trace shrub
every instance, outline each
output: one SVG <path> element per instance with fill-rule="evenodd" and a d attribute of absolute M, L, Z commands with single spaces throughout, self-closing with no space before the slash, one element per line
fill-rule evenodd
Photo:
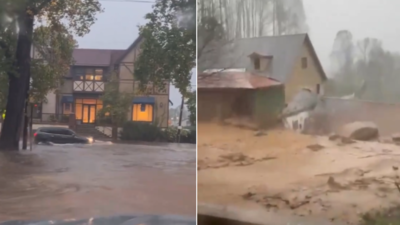
<path fill-rule="evenodd" d="M 61 120 L 62 123 L 68 123 L 69 121 L 69 115 L 62 115 Z"/>
<path fill-rule="evenodd" d="M 187 143 L 196 144 L 197 135 L 196 131 L 196 127 L 195 126 L 191 126 L 193 127 L 184 128 L 188 130 L 187 135 L 183 137 L 181 137 L 181 143 Z"/>
<path fill-rule="evenodd" d="M 177 138 L 178 127 L 172 126 L 170 127 L 169 127 L 163 131 L 164 136 L 164 140 L 168 142 L 176 142 Z M 187 136 L 189 132 L 188 130 L 184 129 L 181 132 L 181 141 L 182 139 L 182 138 Z"/>
<path fill-rule="evenodd" d="M 55 114 L 50 114 L 49 117 L 49 121 L 52 122 L 57 122 L 57 119 Z"/>
<path fill-rule="evenodd" d="M 133 141 L 158 142 L 176 142 L 176 137 L 178 129 L 177 127 L 169 127 L 166 129 L 160 129 L 156 124 L 138 122 L 128 121 L 124 125 L 122 130 L 120 134 L 120 140 Z M 186 127 L 181 132 L 181 143 L 191 143 L 196 144 L 196 127 Z"/>
<path fill-rule="evenodd" d="M 124 123 L 123 128 L 120 135 L 121 140 L 138 141 L 143 141 L 150 142 L 161 141 L 165 138 L 164 137 L 163 133 L 160 128 L 155 125 L 150 123 L 146 123 L 129 121 Z"/>
<path fill-rule="evenodd" d="M 180 137 L 180 142 L 183 143 L 196 143 L 196 131 L 195 127 L 187 127 L 182 129 Z M 166 141 L 171 142 L 176 142 L 177 138 L 176 138 L 178 130 L 178 127 L 168 127 L 168 128 L 164 130 L 164 136 Z"/>

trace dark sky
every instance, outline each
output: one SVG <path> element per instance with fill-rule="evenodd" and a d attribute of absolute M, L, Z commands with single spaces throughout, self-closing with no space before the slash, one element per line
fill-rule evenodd
<path fill-rule="evenodd" d="M 146 23 L 144 17 L 146 13 L 151 12 L 152 8 L 152 3 L 148 3 L 135 2 L 128 0 L 127 1 L 121 0 L 100 0 L 105 11 L 97 16 L 98 19 L 91 29 L 91 32 L 82 38 L 78 38 L 79 48 L 86 48 L 109 49 L 126 49 L 138 36 L 138 25 L 142 25 Z M 181 96 L 178 90 L 172 87 L 171 86 L 170 98 L 173 102 L 175 107 L 179 105 L 181 100 Z M 196 80 L 194 74 L 192 77 L 192 85 L 195 85 Z M 147 1 L 151 2 L 151 0 Z"/>

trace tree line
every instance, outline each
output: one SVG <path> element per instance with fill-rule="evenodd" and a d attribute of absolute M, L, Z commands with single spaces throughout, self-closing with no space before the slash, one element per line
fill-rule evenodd
<path fill-rule="evenodd" d="M 328 95 L 333 96 L 340 97 L 352 95 L 353 98 L 364 100 L 391 103 L 399 103 L 400 90 L 397 85 L 400 81 L 400 54 L 385 49 L 381 40 L 375 38 L 367 37 L 359 40 L 355 40 L 352 33 L 347 30 L 340 30 L 337 34 L 334 40 L 332 51 L 330 56 L 333 69 L 330 80 L 328 81 L 326 91 Z"/>

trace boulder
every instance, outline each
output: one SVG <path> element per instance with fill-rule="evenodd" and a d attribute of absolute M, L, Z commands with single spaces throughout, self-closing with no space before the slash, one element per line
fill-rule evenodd
<path fill-rule="evenodd" d="M 379 132 L 378 128 L 376 124 L 372 122 L 365 122 L 357 121 L 359 122 L 355 122 L 344 125 L 340 133 L 340 136 L 353 139 L 356 140 L 366 141 L 371 140 L 378 138 L 379 134 Z"/>
<path fill-rule="evenodd" d="M 397 142 L 395 143 L 400 142 L 400 133 L 395 133 L 397 134 L 393 134 L 391 139 L 393 140 L 391 141 Z"/>

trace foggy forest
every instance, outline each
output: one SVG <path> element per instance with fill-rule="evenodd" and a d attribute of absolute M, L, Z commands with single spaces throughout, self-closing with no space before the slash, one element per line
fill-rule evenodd
<path fill-rule="evenodd" d="M 302 0 L 295 1 L 291 0 L 212 0 L 198 2 L 198 65 L 200 72 L 204 69 L 201 64 L 207 54 L 211 52 L 218 52 L 223 45 L 228 45 L 233 39 L 258 37 L 263 36 L 284 35 L 319 32 L 320 31 L 310 29 L 307 23 L 307 15 Z M 365 37 L 359 40 L 354 39 L 351 30 L 339 30 L 329 43 L 332 47 L 330 58 L 331 70 L 324 69 L 329 79 L 325 85 L 325 95 L 334 97 L 349 98 L 369 101 L 389 103 L 399 103 L 400 89 L 396 86 L 400 79 L 400 54 L 383 48 L 382 41 L 373 37 Z"/>

